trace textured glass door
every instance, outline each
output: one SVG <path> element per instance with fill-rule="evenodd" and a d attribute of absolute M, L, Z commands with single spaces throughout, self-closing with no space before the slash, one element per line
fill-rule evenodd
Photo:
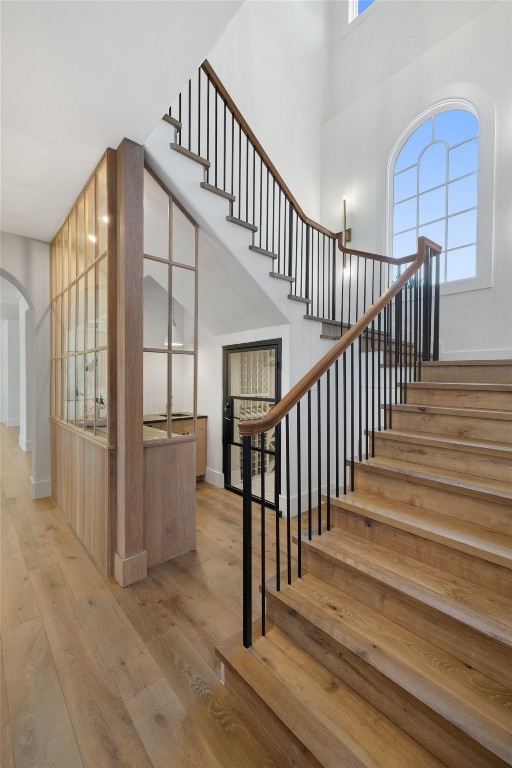
<path fill-rule="evenodd" d="M 242 492 L 242 439 L 239 433 L 239 422 L 256 419 L 265 416 L 280 398 L 280 340 L 245 345 L 224 347 L 224 399 L 223 426 L 224 476 L 226 488 L 238 493 Z M 261 475 L 263 466 L 265 471 L 265 499 L 270 506 L 275 504 L 276 493 L 279 493 L 279 478 L 276 478 L 276 434 L 274 429 L 266 434 L 263 453 L 261 436 L 252 437 L 252 486 L 254 500 L 261 500 Z"/>

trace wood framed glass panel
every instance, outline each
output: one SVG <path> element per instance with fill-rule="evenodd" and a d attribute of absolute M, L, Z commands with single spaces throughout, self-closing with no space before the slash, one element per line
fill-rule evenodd
<path fill-rule="evenodd" d="M 103 256 L 107 250 L 108 232 L 109 217 L 108 212 L 107 185 L 107 163 L 105 159 L 96 173 L 96 196 L 97 232 L 96 232 L 98 248 L 97 252 L 99 256 Z"/>
<path fill-rule="evenodd" d="M 85 201 L 86 209 L 85 213 L 86 217 L 86 262 L 88 266 L 94 262 L 96 258 L 96 245 L 97 241 L 96 228 L 95 186 L 95 179 L 93 178 L 86 191 L 85 196 Z"/>
<path fill-rule="evenodd" d="M 167 350 L 169 342 L 169 287 L 170 269 L 168 263 L 144 258 L 143 271 L 143 345 L 145 349 L 158 349 Z"/>
<path fill-rule="evenodd" d="M 108 270 L 107 257 L 102 257 L 96 266 L 96 346 L 101 347 L 106 346 L 108 335 Z"/>
<path fill-rule="evenodd" d="M 77 216 L 76 227 L 78 274 L 82 274 L 85 268 L 85 252 L 86 248 L 85 241 L 85 199 L 82 194 L 77 206 Z"/>

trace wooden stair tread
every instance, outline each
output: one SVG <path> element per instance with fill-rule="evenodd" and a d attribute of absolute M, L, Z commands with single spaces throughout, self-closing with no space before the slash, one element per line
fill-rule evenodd
<path fill-rule="evenodd" d="M 278 254 L 274 253 L 259 246 L 253 245 L 249 245 L 249 250 L 268 257 L 275 260 L 278 259 Z"/>
<path fill-rule="evenodd" d="M 444 360 L 422 362 L 422 367 L 426 367 L 433 368 L 446 366 L 453 367 L 489 366 L 495 366 L 512 365 L 512 359 L 482 359 L 458 360 L 442 359 Z"/>
<path fill-rule="evenodd" d="M 366 540 L 336 527 L 328 533 L 303 543 L 302 547 L 310 547 L 329 556 L 337 562 L 342 562 L 362 573 L 387 585 L 407 596 L 446 614 L 498 641 L 512 649 L 512 601 L 491 592 L 405 555 L 394 552 L 378 544 Z"/>
<path fill-rule="evenodd" d="M 164 114 L 161 119 L 166 122 L 172 126 L 178 131 L 181 131 L 182 127 L 182 123 L 180 121 L 168 114 Z"/>
<path fill-rule="evenodd" d="M 402 430 L 389 429 L 374 433 L 376 439 L 391 440 L 389 441 L 398 440 L 404 442 L 414 443 L 416 445 L 420 445 L 446 449 L 455 448 L 466 452 L 491 454 L 496 457 L 507 458 L 512 459 L 512 446 L 506 443 L 485 441 L 485 442 L 477 441 L 473 439 L 434 434 L 421 433 Z"/>
<path fill-rule="evenodd" d="M 173 141 L 170 145 L 171 149 L 172 149 L 205 167 L 205 168 L 209 168 L 211 164 L 209 160 L 198 155 L 192 151 Z"/>
<path fill-rule="evenodd" d="M 258 227 L 244 220 L 233 216 L 230 215 L 226 216 L 226 220 L 231 223 L 235 224 L 249 230 L 254 233 L 258 232 Z"/>
<path fill-rule="evenodd" d="M 431 470 L 423 465 L 408 461 L 384 457 L 374 457 L 362 463 L 380 471 L 406 474 L 413 480 L 439 486 L 450 485 L 455 492 L 466 492 L 471 495 L 484 498 L 489 497 L 489 500 L 499 503 L 512 503 L 512 483 L 486 478 L 477 478 L 460 472 L 438 468 Z"/>
<path fill-rule="evenodd" d="M 265 637 L 258 639 L 250 650 L 227 648 L 219 649 L 224 662 L 241 675 L 262 702 L 271 709 L 288 730 L 305 746 L 307 757 L 313 757 L 312 764 L 335 768 L 341 765 L 353 768 L 368 766 L 375 768 L 409 768 L 414 765 L 430 768 L 441 768 L 442 764 L 324 667 L 301 649 L 277 628 L 271 628 Z"/>
<path fill-rule="evenodd" d="M 304 303 L 309 305 L 311 303 L 311 299 L 309 299 L 305 297 L 299 296 L 292 294 L 288 294 L 287 298 L 293 301 L 300 302 Z"/>
<path fill-rule="evenodd" d="M 508 411 L 479 409 L 449 406 L 416 404 L 412 403 L 401 404 L 393 405 L 393 411 L 409 412 L 431 414 L 435 414 L 457 416 L 463 416 L 473 418 L 483 418 L 510 421 L 512 421 L 512 412 Z"/>
<path fill-rule="evenodd" d="M 345 593 L 308 573 L 279 592 L 269 589 L 272 599 L 279 601 L 300 617 L 304 624 L 313 624 L 371 665 L 504 760 L 512 755 L 512 691 L 465 664 L 453 656 L 359 602 Z"/>
<path fill-rule="evenodd" d="M 270 277 L 283 280 L 291 283 L 295 282 L 295 278 L 292 277 L 287 275 L 281 274 L 282 273 L 272 271 L 269 274 Z"/>
<path fill-rule="evenodd" d="M 412 390 L 417 389 L 439 389 L 452 390 L 487 391 L 512 392 L 512 385 L 496 383 L 454 382 L 435 382 L 424 381 L 420 382 L 412 382 L 400 385 Z"/>
<path fill-rule="evenodd" d="M 236 196 L 218 187 L 207 182 L 202 181 L 204 182 L 200 182 L 200 187 L 208 191 L 224 198 L 233 203 L 236 199 Z"/>
<path fill-rule="evenodd" d="M 445 545 L 512 569 L 512 536 L 489 529 L 457 518 L 453 518 L 400 501 L 387 499 L 368 492 L 357 490 L 339 498 L 331 498 L 330 505 L 348 509 L 362 515 Z"/>

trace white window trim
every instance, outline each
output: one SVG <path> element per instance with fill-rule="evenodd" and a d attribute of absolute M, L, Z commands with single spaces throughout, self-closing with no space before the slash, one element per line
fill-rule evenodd
<path fill-rule="evenodd" d="M 387 169 L 386 218 L 386 238 L 388 253 L 392 254 L 393 234 L 393 179 L 395 162 L 405 142 L 423 122 L 444 111 L 452 109 L 463 109 L 472 112 L 479 122 L 478 208 L 477 215 L 477 239 L 476 244 L 477 252 L 476 277 L 441 283 L 441 295 L 461 293 L 492 287 L 493 273 L 494 163 L 495 119 L 494 110 L 490 108 L 478 110 L 473 103 L 465 99 L 456 98 L 439 101 L 414 118 L 402 132 L 393 147 L 389 156 Z"/>

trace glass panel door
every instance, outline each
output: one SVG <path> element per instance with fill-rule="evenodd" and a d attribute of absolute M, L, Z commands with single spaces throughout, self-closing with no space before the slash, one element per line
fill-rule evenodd
<path fill-rule="evenodd" d="M 239 432 L 239 425 L 241 421 L 257 419 L 268 413 L 280 397 L 281 340 L 274 340 L 243 345 L 224 347 L 224 393 L 223 438 L 224 472 L 225 488 L 238 493 L 242 493 L 242 439 Z M 263 465 L 265 469 L 265 499 L 269 506 L 274 506 L 276 497 L 280 490 L 279 486 L 280 478 L 276 476 L 276 456 L 278 452 L 278 436 L 274 430 L 266 434 L 264 456 L 262 454 L 261 436 L 252 437 L 252 486 L 254 500 L 261 500 L 261 475 Z"/>

